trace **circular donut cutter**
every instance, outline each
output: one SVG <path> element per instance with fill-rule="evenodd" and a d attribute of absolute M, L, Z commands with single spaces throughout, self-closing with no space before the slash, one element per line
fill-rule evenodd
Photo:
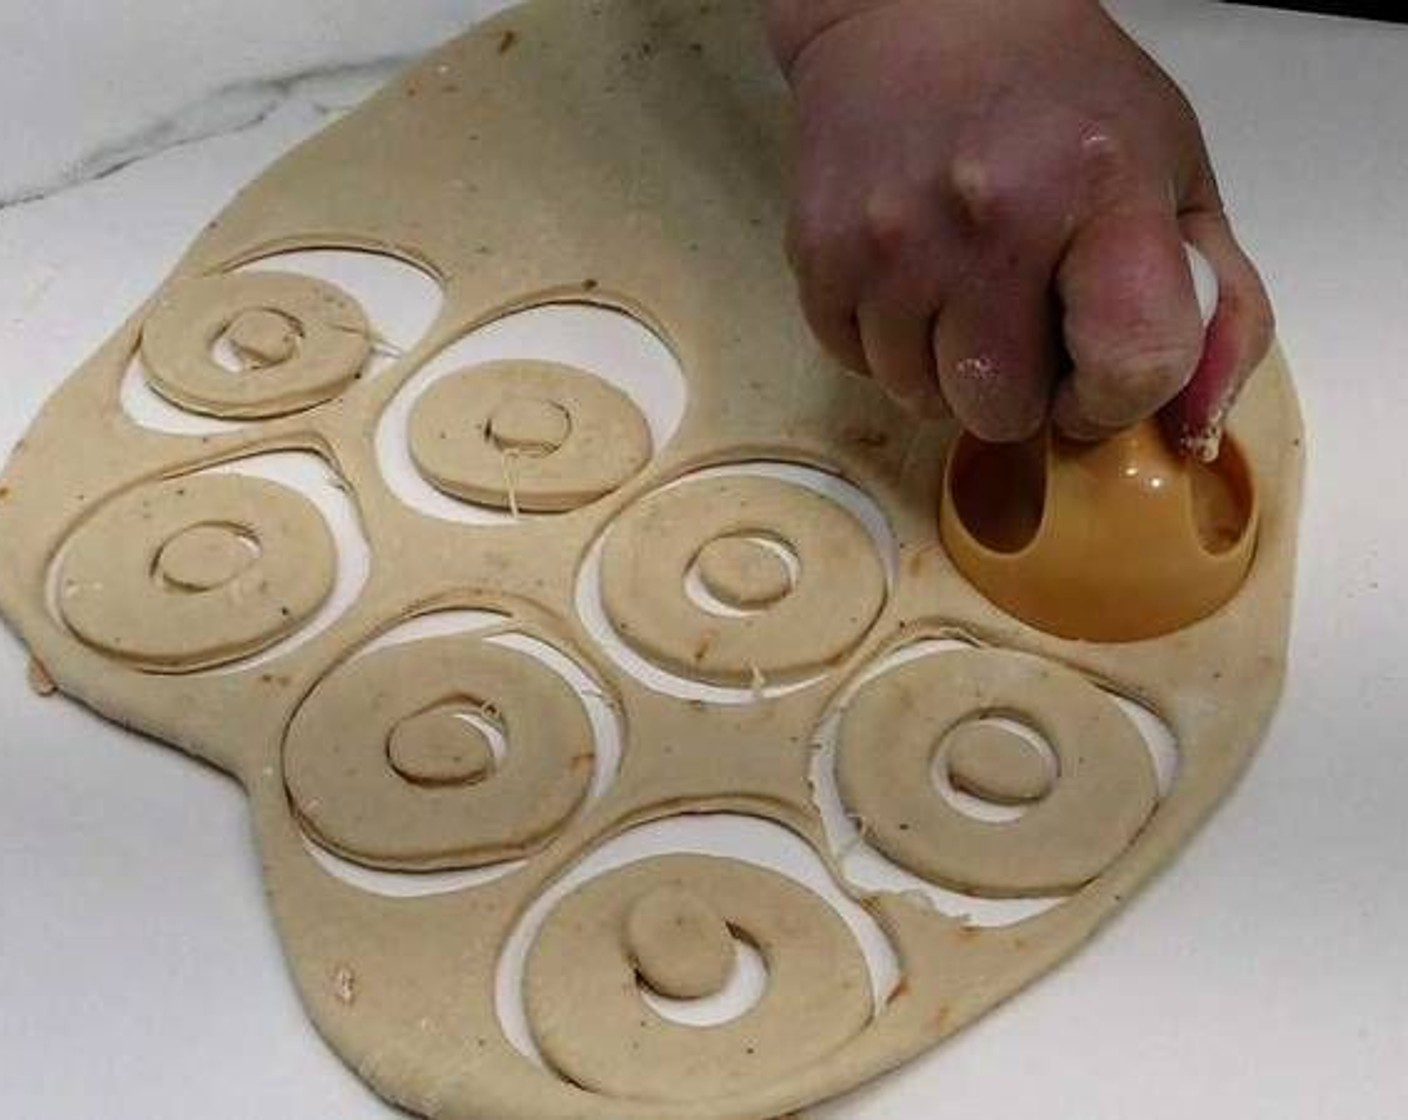
<path fill-rule="evenodd" d="M 945 474 L 939 529 L 946 548 L 957 569 L 991 602 L 1034 628 L 1065 638 L 1103 642 L 1130 642 L 1158 637 L 1184 628 L 1216 612 L 1236 594 L 1249 570 L 1255 550 L 1259 513 L 1254 480 L 1245 455 L 1234 439 L 1224 439 L 1221 457 L 1209 465 L 1183 457 L 1170 447 L 1157 421 L 1149 421 L 1099 444 L 1081 444 L 1049 431 L 1024 444 L 995 445 L 964 435 L 954 442 Z"/>

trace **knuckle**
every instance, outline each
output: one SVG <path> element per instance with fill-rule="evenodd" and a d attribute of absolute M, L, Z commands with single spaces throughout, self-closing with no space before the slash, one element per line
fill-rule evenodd
<path fill-rule="evenodd" d="M 861 220 L 868 241 L 883 252 L 896 253 L 921 233 L 921 214 L 913 199 L 887 187 L 877 187 L 871 191 L 863 203 Z"/>
<path fill-rule="evenodd" d="M 1124 181 L 1127 177 L 1133 161 L 1130 146 L 1117 130 L 1101 122 L 1091 122 L 1082 132 L 1079 148 L 1079 160 L 1091 180 L 1098 185 Z"/>
<path fill-rule="evenodd" d="M 979 156 L 968 154 L 954 157 L 947 170 L 946 187 L 964 221 L 970 228 L 984 229 L 995 225 L 1005 211 L 1006 193 L 1001 187 L 990 162 Z"/>

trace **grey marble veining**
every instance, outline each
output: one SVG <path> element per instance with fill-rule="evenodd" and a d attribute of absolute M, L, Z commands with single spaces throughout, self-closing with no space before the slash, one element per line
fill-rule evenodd
<path fill-rule="evenodd" d="M 274 113 L 283 99 L 307 97 L 341 107 L 368 91 L 400 61 L 417 56 L 506 5 L 506 0 L 199 0 L 161 0 L 94 3 L 89 0 L 0 0 L 0 193 L 0 206 L 30 201 L 110 173 L 164 149 L 250 127 Z"/>
<path fill-rule="evenodd" d="M 142 160 L 172 148 L 185 146 L 256 127 L 289 102 L 301 101 L 328 118 L 350 110 L 414 56 L 392 56 L 387 58 L 317 68 L 287 75 L 249 79 L 226 86 L 83 153 L 47 176 L 30 182 L 19 181 L 0 192 L 0 210 L 53 196 L 57 192 L 112 175 Z"/>

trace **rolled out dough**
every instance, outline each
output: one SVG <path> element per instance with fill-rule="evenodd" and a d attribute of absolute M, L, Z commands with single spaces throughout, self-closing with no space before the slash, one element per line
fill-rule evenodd
<path fill-rule="evenodd" d="M 1070 955 L 1184 843 L 1249 764 L 1283 679 L 1301 465 L 1295 398 L 1279 355 L 1260 371 L 1231 421 L 1261 489 L 1262 531 L 1249 582 L 1218 614 L 1168 639 L 1118 646 L 1060 641 L 1001 614 L 958 576 L 936 537 L 935 505 L 950 428 L 919 425 L 823 358 L 800 321 L 782 252 L 790 138 L 786 91 L 769 60 L 755 0 L 539 0 L 508 12 L 437 53 L 251 184 L 201 236 L 164 286 L 46 405 L 0 479 L 0 608 L 60 689 L 87 705 L 229 770 L 248 791 L 277 927 L 309 1016 L 346 1063 L 393 1103 L 447 1120 L 765 1120 L 844 1092 L 928 1050 Z M 682 368 L 690 399 L 676 435 L 652 447 L 637 403 L 607 384 L 611 370 L 542 370 L 529 360 L 451 375 L 418 401 L 406 436 L 420 470 L 456 500 L 520 505 L 533 516 L 473 525 L 436 520 L 402 504 L 383 478 L 373 436 L 388 408 L 445 347 L 514 310 L 583 301 L 634 316 L 663 340 Z M 444 285 L 445 307 L 428 334 L 375 376 L 366 368 L 377 312 L 321 280 L 236 270 L 282 249 L 378 251 L 420 266 Z M 323 629 L 309 625 L 334 581 L 334 543 L 314 506 L 291 487 L 218 473 L 214 467 L 274 450 L 328 460 L 353 499 L 372 560 L 359 596 Z M 181 408 L 251 421 L 229 431 L 190 437 L 142 429 L 120 404 L 124 374 L 139 354 L 153 386 Z M 713 997 L 752 947 L 768 972 L 760 1000 L 730 1023 L 694 1028 L 668 1018 L 659 1000 Z M 1179 761 L 1171 787 L 1159 791 L 1147 742 L 1116 697 L 1137 701 L 1167 724 Z M 685 698 L 642 676 L 578 612 L 595 591 L 628 653 L 700 689 Z M 642 859 L 633 842 L 689 812 L 711 841 Z M 341 859 L 392 873 L 454 869 L 397 897 L 337 869 Z M 1046 907 L 1003 926 L 966 918 L 975 903 L 1039 893 Z M 1009 805 L 1010 819 L 976 821 L 935 784 L 941 762 L 956 790 Z M 857 845 L 909 885 L 868 891 L 846 876 Z M 820 473 L 826 488 L 728 473 L 761 459 Z M 885 540 L 873 535 L 834 496 L 848 485 L 883 513 Z M 992 723 L 1014 720 L 1047 740 L 1041 770 Z M 498 616 L 489 629 L 426 633 L 466 609 Z M 887 946 L 898 983 L 875 962 Z"/>

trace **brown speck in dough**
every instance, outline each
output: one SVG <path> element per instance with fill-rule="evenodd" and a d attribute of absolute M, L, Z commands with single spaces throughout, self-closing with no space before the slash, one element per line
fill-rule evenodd
<path fill-rule="evenodd" d="M 497 51 L 498 55 L 504 55 L 513 50 L 518 43 L 519 39 L 518 33 L 514 30 L 510 29 L 503 32 L 499 40 Z"/>
<path fill-rule="evenodd" d="M 882 449 L 890 443 L 890 435 L 882 430 L 871 428 L 854 428 L 843 433 L 842 437 L 845 442 L 856 447 L 866 449 Z"/>

